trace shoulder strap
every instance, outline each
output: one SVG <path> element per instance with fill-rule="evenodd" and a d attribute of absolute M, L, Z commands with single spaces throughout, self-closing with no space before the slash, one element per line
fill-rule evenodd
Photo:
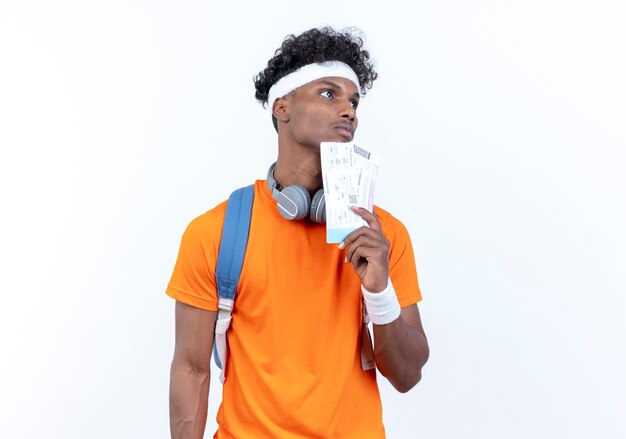
<path fill-rule="evenodd" d="M 224 381 L 227 352 L 226 333 L 230 324 L 233 307 L 247 245 L 254 195 L 254 184 L 235 190 L 230 196 L 227 204 L 216 269 L 216 277 L 218 300 L 218 313 L 215 331 L 214 358 L 217 366 L 222 369 L 220 380 Z"/>
<path fill-rule="evenodd" d="M 239 279 L 247 244 L 254 194 L 254 185 L 238 189 L 232 193 L 228 200 L 222 233 L 216 271 L 218 298 L 234 299 Z"/>

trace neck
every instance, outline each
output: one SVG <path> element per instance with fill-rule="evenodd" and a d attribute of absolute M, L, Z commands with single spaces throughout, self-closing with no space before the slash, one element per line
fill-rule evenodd
<path fill-rule="evenodd" d="M 279 141 L 279 153 L 276 167 L 274 171 L 274 179 L 283 187 L 296 184 L 304 187 L 312 194 L 322 187 L 322 179 L 320 153 L 318 148 L 317 150 L 295 146 L 286 147 L 281 146 Z"/>

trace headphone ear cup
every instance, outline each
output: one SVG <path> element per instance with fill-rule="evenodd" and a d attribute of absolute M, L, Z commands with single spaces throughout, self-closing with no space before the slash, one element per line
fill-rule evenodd
<path fill-rule="evenodd" d="M 310 220 L 316 223 L 326 223 L 326 214 L 325 197 L 324 190 L 320 188 L 313 197 L 311 202 L 310 215 Z"/>
<path fill-rule="evenodd" d="M 277 198 L 277 204 L 281 215 L 288 220 L 299 220 L 308 215 L 311 202 L 310 196 L 307 190 L 303 186 L 297 185 L 292 185 L 284 188 L 279 194 L 279 198 Z"/>

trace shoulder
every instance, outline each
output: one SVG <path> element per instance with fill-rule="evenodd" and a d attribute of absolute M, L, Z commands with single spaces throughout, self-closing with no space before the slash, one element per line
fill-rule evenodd
<path fill-rule="evenodd" d="M 403 223 L 386 210 L 376 205 L 374 207 L 374 211 L 381 224 L 384 234 L 389 240 L 393 241 L 397 239 L 408 239 L 409 234 Z"/>
<path fill-rule="evenodd" d="M 226 213 L 226 206 L 229 200 L 224 200 L 219 204 L 211 209 L 196 217 L 190 221 L 187 227 L 195 230 L 200 229 L 212 228 L 218 226 L 221 228 L 224 221 L 224 216 Z"/>
<path fill-rule="evenodd" d="M 190 221 L 185 231 L 186 236 L 204 240 L 208 239 L 214 241 L 218 244 L 220 240 L 225 218 L 228 199 L 226 199 L 209 210 Z M 262 187 L 262 181 L 259 180 L 255 182 L 254 189 L 255 198 L 258 197 Z"/>
<path fill-rule="evenodd" d="M 183 234 L 181 246 L 181 250 L 184 248 L 195 248 L 207 253 L 211 253 L 219 247 L 225 214 L 227 201 L 224 201 L 216 206 L 191 220 L 188 224 Z"/>

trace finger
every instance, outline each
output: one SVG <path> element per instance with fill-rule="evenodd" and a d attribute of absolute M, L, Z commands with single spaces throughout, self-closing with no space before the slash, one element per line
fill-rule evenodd
<path fill-rule="evenodd" d="M 345 237 L 343 241 L 339 244 L 339 248 L 349 247 L 353 242 L 361 236 L 365 235 L 380 239 L 384 238 L 382 234 L 368 227 L 362 226 L 349 234 Z"/>
<path fill-rule="evenodd" d="M 373 247 L 369 247 L 361 246 L 352 253 L 349 258 L 350 259 L 346 258 L 346 262 L 352 262 L 352 263 L 365 260 L 369 263 L 376 265 L 381 265 L 385 264 L 389 260 L 385 252 Z"/>
<path fill-rule="evenodd" d="M 386 250 L 386 241 L 382 240 L 377 237 L 374 237 L 366 235 L 361 235 L 353 242 L 350 245 L 346 251 L 346 261 L 351 260 L 355 251 L 356 251 L 361 247 L 365 247 L 369 248 L 378 249 L 379 252 L 384 253 Z"/>
<path fill-rule="evenodd" d="M 361 279 L 364 274 L 364 270 L 368 267 L 368 263 L 367 261 L 363 259 L 355 258 L 351 263 L 354 271 Z"/>
<path fill-rule="evenodd" d="M 363 247 L 366 248 L 370 248 L 374 251 L 373 255 L 378 256 L 382 259 L 388 259 L 389 255 L 390 243 L 387 239 L 378 235 L 374 235 L 374 236 L 363 234 L 350 244 L 346 252 L 346 262 L 354 259 L 354 253 Z"/>
<path fill-rule="evenodd" d="M 357 269 L 365 264 L 368 268 L 379 267 L 376 269 L 381 269 L 388 270 L 388 259 L 385 254 L 379 248 L 360 246 L 352 253 L 350 261 L 355 269 Z"/>
<path fill-rule="evenodd" d="M 369 226 L 371 228 L 375 230 L 381 230 L 381 226 L 377 216 L 368 210 L 362 207 L 356 206 L 351 206 L 351 210 L 365 220 Z"/>

